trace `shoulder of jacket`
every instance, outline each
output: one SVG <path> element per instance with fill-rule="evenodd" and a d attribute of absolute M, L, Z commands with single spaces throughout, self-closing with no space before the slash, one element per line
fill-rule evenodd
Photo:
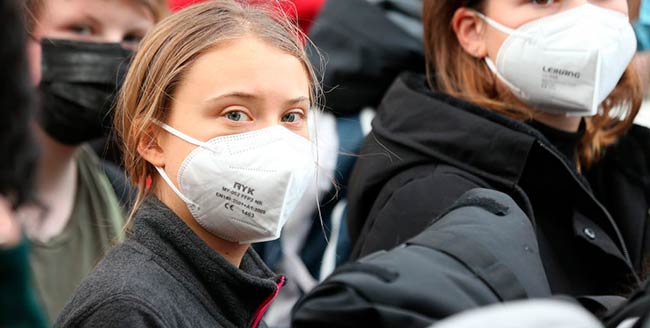
<path fill-rule="evenodd" d="M 391 185 L 393 190 L 402 188 L 409 185 L 420 184 L 428 184 L 437 189 L 450 186 L 449 184 L 456 182 L 471 186 L 475 188 L 479 187 L 488 188 L 491 186 L 487 182 L 475 175 L 459 168 L 449 165 L 437 163 L 415 166 L 407 169 L 392 177 L 386 184 L 386 186 Z M 433 185 L 432 182 L 445 182 L 445 185 Z"/>
<path fill-rule="evenodd" d="M 137 327 L 139 323 L 146 322 L 155 323 L 155 327 L 168 327 L 159 306 L 156 306 L 135 291 L 124 291 L 122 292 L 114 293 L 79 307 L 73 307 L 72 311 L 62 314 L 55 325 L 55 327 L 97 327 L 128 326 Z"/>

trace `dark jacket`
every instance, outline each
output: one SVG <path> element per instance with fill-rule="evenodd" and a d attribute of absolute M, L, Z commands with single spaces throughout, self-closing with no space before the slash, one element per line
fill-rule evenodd
<path fill-rule="evenodd" d="M 356 114 L 366 107 L 376 107 L 396 76 L 403 71 L 425 72 L 425 65 L 422 41 L 421 0 L 382 0 L 370 2 L 366 0 L 327 0 L 310 30 L 309 37 L 318 47 L 327 63 L 322 74 L 327 108 L 337 115 L 349 115 Z M 310 51 L 310 60 L 315 67 L 321 67 L 321 58 L 317 52 Z"/>
<path fill-rule="evenodd" d="M 134 233 L 126 242 L 112 250 L 89 277 L 83 281 L 72 300 L 66 305 L 55 326 L 60 327 L 254 327 L 278 292 L 284 280 L 269 270 L 251 248 L 243 258 L 240 268 L 236 268 L 211 249 L 201 240 L 168 208 L 155 198 L 149 197 L 135 216 Z"/>
<path fill-rule="evenodd" d="M 640 272 L 647 274 L 649 270 L 650 240 L 650 181 L 650 130 L 642 126 L 634 125 L 618 142 L 605 151 L 605 157 L 586 172 L 586 176 L 589 180 L 596 196 L 608 210 L 616 221 L 627 245 L 634 267 Z"/>
<path fill-rule="evenodd" d="M 292 327 L 426 327 L 437 321 L 466 310 L 490 304 L 528 298 L 549 297 L 551 293 L 541 261 L 533 227 L 528 218 L 507 195 L 491 190 L 475 189 L 466 193 L 444 214 L 431 226 L 404 244 L 390 251 L 379 251 L 353 263 L 343 266 L 298 302 L 293 311 Z"/>
<path fill-rule="evenodd" d="M 399 78 L 388 92 L 373 123 L 373 132 L 368 136 L 350 182 L 348 223 L 352 240 L 356 243 L 353 252 L 354 258 L 399 245 L 423 230 L 464 192 L 479 187 L 499 190 L 513 198 L 533 223 L 540 247 L 541 258 L 553 292 L 574 295 L 603 295 L 624 293 L 638 282 L 617 223 L 592 191 L 588 182 L 574 169 L 574 165 L 537 131 L 529 126 L 442 93 L 429 92 L 424 76 L 408 75 Z"/>

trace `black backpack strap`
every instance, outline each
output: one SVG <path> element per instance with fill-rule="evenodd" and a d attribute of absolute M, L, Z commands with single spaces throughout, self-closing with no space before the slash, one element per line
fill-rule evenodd
<path fill-rule="evenodd" d="M 527 298 L 527 294 L 519 280 L 512 272 L 509 268 L 504 265 L 487 249 L 481 245 L 459 234 L 447 232 L 431 231 L 430 233 L 421 234 L 408 241 L 408 244 L 431 248 L 441 252 L 453 258 L 462 263 L 489 287 L 501 301 L 507 301 Z"/>

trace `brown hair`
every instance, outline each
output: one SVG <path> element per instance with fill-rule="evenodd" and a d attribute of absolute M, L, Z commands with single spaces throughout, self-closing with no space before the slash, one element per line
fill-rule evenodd
<path fill-rule="evenodd" d="M 29 33 L 33 32 L 35 26 L 37 22 L 38 17 L 40 17 L 41 12 L 43 5 L 43 0 L 25 0 L 24 4 L 25 26 Z"/>
<path fill-rule="evenodd" d="M 24 4 L 26 21 L 26 26 L 29 33 L 33 32 L 44 7 L 46 0 L 25 0 Z M 167 16 L 169 12 L 167 0 L 133 0 L 145 6 L 150 11 L 154 18 L 154 21 L 157 22 Z"/>
<path fill-rule="evenodd" d="M 483 61 L 466 53 L 460 44 L 452 27 L 452 19 L 458 8 L 467 7 L 480 11 L 485 0 L 456 0 L 452 1 L 424 0 L 423 14 L 425 53 L 427 61 L 427 74 L 430 86 L 453 96 L 467 100 L 518 121 L 534 119 L 538 112 L 521 101 L 506 87 L 498 80 Z M 642 91 L 636 72 L 630 64 L 620 80 L 616 88 L 602 104 L 599 113 L 595 116 L 586 119 L 586 132 L 578 147 L 578 167 L 588 167 L 597 160 L 605 147 L 615 142 L 631 125 L 641 105 Z"/>
<path fill-rule="evenodd" d="M 228 0 L 216 0 L 189 7 L 165 19 L 146 36 L 141 43 L 127 75 L 118 99 L 115 117 L 116 132 L 123 142 L 125 168 L 132 181 L 139 188 L 129 221 L 151 189 L 147 188 L 149 178 L 155 176 L 155 168 L 138 154 L 137 147 L 141 141 L 151 137 L 148 133 L 153 120 L 164 121 L 172 103 L 175 91 L 194 62 L 204 53 L 225 42 L 250 35 L 299 59 L 308 72 L 312 88 L 310 94 L 312 105 L 316 105 L 320 96 L 320 84 L 306 54 L 303 41 L 307 39 L 297 26 L 269 0 L 265 6 L 248 4 L 242 1 Z"/>

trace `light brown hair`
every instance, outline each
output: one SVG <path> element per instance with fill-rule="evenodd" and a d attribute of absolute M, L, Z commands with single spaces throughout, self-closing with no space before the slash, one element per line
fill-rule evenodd
<path fill-rule="evenodd" d="M 518 121 L 533 120 L 538 112 L 516 98 L 514 94 L 498 80 L 483 61 L 466 53 L 460 44 L 452 27 L 452 19 L 457 9 L 467 7 L 481 11 L 485 0 L 424 0 L 423 16 L 425 52 L 427 63 L 427 75 L 431 87 L 455 97 L 472 102 Z M 599 159 L 605 147 L 615 142 L 632 124 L 641 104 L 642 92 L 636 72 L 630 64 L 615 89 L 603 103 L 597 115 L 586 119 L 586 133 L 578 145 L 577 158 L 578 167 L 588 167 Z"/>
<path fill-rule="evenodd" d="M 146 196 L 151 192 L 148 185 L 156 173 L 154 166 L 141 157 L 136 148 L 142 141 L 151 139 L 151 125 L 154 120 L 164 122 L 172 104 L 175 91 L 193 64 L 201 55 L 230 40 L 251 36 L 299 59 L 308 73 L 311 85 L 310 100 L 314 107 L 320 98 L 320 84 L 306 54 L 303 41 L 307 39 L 301 31 L 283 12 L 279 11 L 273 1 L 267 1 L 265 5 L 232 0 L 216 0 L 189 7 L 165 19 L 148 34 L 141 42 L 121 90 L 115 114 L 115 129 L 122 141 L 125 169 L 138 190 L 129 221 Z"/>

